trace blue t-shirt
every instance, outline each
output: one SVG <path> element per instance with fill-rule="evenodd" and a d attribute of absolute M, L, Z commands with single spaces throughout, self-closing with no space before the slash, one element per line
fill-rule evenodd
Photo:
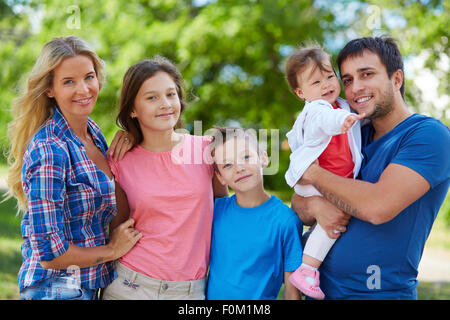
<path fill-rule="evenodd" d="M 370 124 L 362 128 L 362 148 L 364 159 L 359 178 L 372 183 L 377 182 L 384 169 L 391 163 L 401 164 L 417 172 L 427 180 L 431 187 L 428 192 L 401 212 L 392 220 L 380 225 L 375 225 L 352 217 L 345 233 L 338 239 L 321 266 L 321 287 L 328 299 L 417 299 L 417 271 L 427 237 L 448 190 L 450 181 L 450 130 L 438 120 L 418 114 L 414 114 L 406 119 L 389 132 L 375 141 L 372 140 L 374 129 Z"/>
<path fill-rule="evenodd" d="M 284 272 L 293 271 L 301 265 L 302 250 L 301 243 L 302 223 L 295 213 L 279 199 L 275 195 L 259 206 L 251 208 L 240 207 L 236 202 L 236 195 L 229 197 L 216 199 L 215 204 L 213 222 L 209 274 L 206 299 L 211 300 L 263 300 L 276 299 L 284 279 Z"/>

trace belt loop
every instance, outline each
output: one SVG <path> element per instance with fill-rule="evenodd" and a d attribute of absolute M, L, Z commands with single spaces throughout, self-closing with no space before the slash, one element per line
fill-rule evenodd
<path fill-rule="evenodd" d="M 193 281 L 189 281 L 189 286 L 188 295 L 190 296 L 192 294 L 193 290 Z"/>

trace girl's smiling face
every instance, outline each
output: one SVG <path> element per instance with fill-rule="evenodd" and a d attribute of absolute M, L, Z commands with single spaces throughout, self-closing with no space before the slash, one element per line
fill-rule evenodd
<path fill-rule="evenodd" d="M 159 71 L 154 75 L 143 82 L 135 98 L 134 105 L 134 109 L 131 114 L 131 118 L 137 118 L 142 131 L 162 131 L 173 130 L 180 116 L 181 104 L 177 92 L 175 83 L 170 75 L 163 71 Z"/>
<path fill-rule="evenodd" d="M 77 118 L 86 118 L 92 112 L 97 100 L 98 94 L 100 88 L 93 62 L 90 57 L 83 55 L 77 55 L 77 56 L 66 58 L 53 70 L 53 78 L 52 87 L 46 91 L 47 96 L 55 99 L 61 111 L 67 120 Z"/>
<path fill-rule="evenodd" d="M 330 63 L 324 62 L 323 66 L 329 70 L 322 70 L 313 62 L 308 65 L 304 71 L 297 74 L 297 83 L 299 83 L 299 87 L 295 91 L 298 97 L 309 102 L 320 99 L 325 100 L 331 104 L 334 104 L 340 93 L 341 88 L 336 75 Z"/>

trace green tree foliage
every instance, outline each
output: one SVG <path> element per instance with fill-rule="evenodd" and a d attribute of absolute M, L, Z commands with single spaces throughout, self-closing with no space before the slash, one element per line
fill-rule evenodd
<path fill-rule="evenodd" d="M 101 93 L 93 116 L 110 139 L 116 130 L 115 119 L 122 78 L 127 68 L 141 59 L 159 54 L 168 57 L 176 63 L 186 79 L 190 104 L 184 116 L 187 127 L 192 130 L 194 120 L 201 120 L 203 132 L 215 124 L 224 125 L 228 119 L 238 121 L 244 126 L 269 129 L 280 128 L 282 138 L 292 124 L 302 105 L 289 91 L 284 79 L 284 61 L 291 48 L 306 39 L 315 39 L 322 43 L 325 23 L 332 23 L 334 17 L 327 10 L 313 7 L 310 1 L 303 0 L 289 1 L 224 1 L 199 3 L 201 1 L 146 1 L 130 0 L 126 1 L 84 0 L 72 5 L 56 0 L 48 0 L 41 3 L 32 1 L 25 4 L 27 10 L 17 14 L 13 13 L 20 3 L 6 2 L 9 13 L 2 21 L 3 26 L 9 25 L 6 20 L 18 17 L 17 25 L 9 29 L 16 30 L 19 24 L 26 24 L 22 29 L 27 33 L 26 37 L 2 36 L 0 54 L 2 65 L 2 75 L 1 82 L 4 86 L 0 97 L 3 107 L 2 121 L 8 122 L 11 118 L 8 112 L 8 106 L 31 68 L 43 44 L 54 37 L 74 34 L 88 40 L 107 65 L 107 82 Z M 284 151 L 279 174 L 274 178 L 272 187 L 281 188 L 285 185 L 282 174 L 287 163 L 288 151 Z M 2 126 L 2 136 L 6 135 L 6 126 Z M 41 20 L 37 21 L 29 18 L 41 16 Z"/>
<path fill-rule="evenodd" d="M 424 101 L 423 95 L 429 88 L 421 88 L 409 78 L 406 79 L 406 90 L 405 95 L 407 103 L 419 112 L 424 112 L 439 119 L 448 125 L 450 124 L 449 114 L 450 104 L 450 69 L 449 65 L 450 55 L 449 43 L 450 37 L 450 0 L 371 0 L 356 7 L 355 14 L 357 18 L 353 20 L 352 25 L 353 30 L 357 30 L 361 36 L 388 34 L 397 40 L 401 51 L 406 60 L 423 54 L 424 58 L 423 69 L 429 69 L 439 82 L 437 88 L 438 95 L 447 95 L 447 100 L 443 103 Z"/>
<path fill-rule="evenodd" d="M 55 37 L 70 35 L 77 35 L 87 40 L 106 63 L 107 81 L 100 94 L 96 108 L 92 116 L 100 125 L 109 141 L 117 129 L 115 119 L 122 78 L 128 67 L 142 59 L 159 54 L 167 57 L 176 63 L 186 80 L 189 105 L 184 115 L 185 126 L 192 131 L 195 120 L 202 120 L 202 133 L 214 125 L 223 125 L 236 121 L 246 127 L 281 130 L 279 136 L 282 141 L 303 105 L 289 90 L 284 77 L 284 64 L 287 57 L 296 45 L 311 39 L 325 44 L 334 55 L 348 39 L 372 33 L 372 29 L 367 27 L 367 4 L 359 1 L 303 0 L 229 0 L 225 1 L 201 0 L 75 0 L 71 3 L 57 0 L 0 0 L 0 123 L 0 149 L 7 150 L 6 127 L 10 120 L 9 107 L 30 70 L 44 43 Z M 402 41 L 404 54 L 418 54 L 425 48 L 433 48 L 448 38 L 448 1 L 424 1 L 379 0 L 370 2 L 383 10 L 388 7 L 390 14 L 382 19 L 389 20 L 394 14 L 407 21 L 407 25 L 393 26 L 383 22 L 382 28 L 400 39 L 407 30 L 412 32 L 408 41 Z M 266 177 L 266 187 L 278 190 L 288 190 L 283 176 L 288 164 L 289 150 L 281 150 L 278 174 Z M 436 55 L 430 55 L 430 68 L 434 70 Z M 411 94 L 411 99 L 419 99 Z"/>

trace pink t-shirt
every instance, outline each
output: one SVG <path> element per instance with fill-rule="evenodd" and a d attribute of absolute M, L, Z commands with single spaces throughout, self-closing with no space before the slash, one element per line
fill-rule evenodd
<path fill-rule="evenodd" d="M 151 152 L 138 145 L 120 161 L 110 160 L 110 165 L 116 181 L 126 193 L 130 209 L 130 215 L 135 221 L 135 228 L 144 235 L 133 248 L 119 260 L 127 267 L 156 279 L 174 281 L 198 280 L 205 277 L 209 261 L 212 219 L 214 202 L 212 184 L 213 168 L 208 146 L 212 138 L 185 134 L 182 144 L 169 152 Z"/>

